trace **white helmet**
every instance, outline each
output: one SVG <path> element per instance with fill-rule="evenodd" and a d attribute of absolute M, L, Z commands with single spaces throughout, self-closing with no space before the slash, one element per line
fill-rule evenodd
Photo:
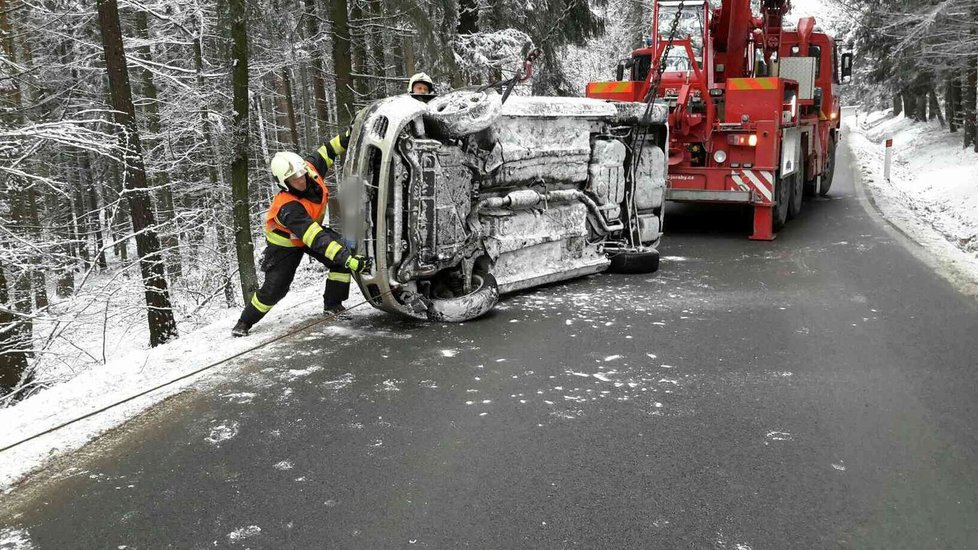
<path fill-rule="evenodd" d="M 410 94 L 414 94 L 413 90 L 415 83 L 423 83 L 427 85 L 429 89 L 429 93 L 425 95 L 434 95 L 435 91 L 434 85 L 431 78 L 425 73 L 421 72 L 422 73 L 417 73 L 411 77 L 408 84 L 407 91 Z"/>
<path fill-rule="evenodd" d="M 304 175 L 307 171 L 306 163 L 299 155 L 293 152 L 277 152 L 273 157 L 270 163 L 270 168 L 273 175 L 279 188 L 283 190 L 288 190 L 287 180 L 298 175 Z"/>

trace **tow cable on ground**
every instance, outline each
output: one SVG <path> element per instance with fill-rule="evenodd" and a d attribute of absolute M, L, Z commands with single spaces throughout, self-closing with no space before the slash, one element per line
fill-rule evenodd
<path fill-rule="evenodd" d="M 297 328 L 237 353 L 231 356 L 212 363 L 129 397 L 50 428 L 8 445 L 0 448 L 0 453 L 4 452 L 73 424 L 92 417 L 171 385 L 233 360 L 247 354 L 304 331 L 312 327 L 335 319 L 345 313 L 370 302 L 370 300 L 364 300 L 354 305 L 311 322 L 301 325 Z"/>

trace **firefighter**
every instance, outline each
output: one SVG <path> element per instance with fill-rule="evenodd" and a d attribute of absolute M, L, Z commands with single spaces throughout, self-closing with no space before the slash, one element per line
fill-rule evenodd
<path fill-rule="evenodd" d="M 342 311 L 342 302 L 348 298 L 352 272 L 362 273 L 372 267 L 371 259 L 353 253 L 340 234 L 323 225 L 329 193 L 322 176 L 330 170 L 338 157 L 344 153 L 349 142 L 349 131 L 324 144 L 313 154 L 304 159 L 294 152 L 277 152 L 271 161 L 270 168 L 278 190 L 266 215 L 265 230 L 267 244 L 261 264 L 265 277 L 264 283 L 247 304 L 232 331 L 234 337 L 246 336 L 253 325 L 263 318 L 268 311 L 286 295 L 302 258 L 307 254 L 329 267 L 324 296 L 324 313 L 338 313 Z"/>
<path fill-rule="evenodd" d="M 408 87 L 408 93 L 417 99 L 426 102 L 431 100 L 435 95 L 434 85 L 430 77 L 424 72 L 414 74 L 409 80 Z"/>

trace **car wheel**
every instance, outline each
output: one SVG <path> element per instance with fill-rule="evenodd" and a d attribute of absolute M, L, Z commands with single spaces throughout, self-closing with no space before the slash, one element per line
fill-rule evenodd
<path fill-rule="evenodd" d="M 472 284 L 469 292 L 464 292 L 459 289 L 454 289 L 450 284 L 440 284 L 433 289 L 427 312 L 428 320 L 439 322 L 462 322 L 477 318 L 487 313 L 495 306 L 499 299 L 499 292 L 497 283 L 492 274 L 476 271 L 472 275 Z"/>
<path fill-rule="evenodd" d="M 645 251 L 625 251 L 609 253 L 609 258 L 611 261 L 608 271 L 612 273 L 625 274 L 643 274 L 652 273 L 658 270 L 660 257 L 658 250 L 647 250 Z"/>
<path fill-rule="evenodd" d="M 457 137 L 478 132 L 487 128 L 498 118 L 501 110 L 501 100 L 499 94 L 474 91 L 456 91 L 437 97 L 428 103 L 428 110 L 425 116 L 426 122 L 430 123 L 441 133 L 449 137 Z"/>

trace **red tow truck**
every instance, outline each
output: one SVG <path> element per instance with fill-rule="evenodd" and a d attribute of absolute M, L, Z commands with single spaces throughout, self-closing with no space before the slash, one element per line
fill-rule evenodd
<path fill-rule="evenodd" d="M 617 81 L 588 83 L 587 97 L 623 101 L 660 101 L 669 105 L 668 197 L 671 201 L 744 204 L 753 207 L 753 240 L 773 240 L 786 221 L 801 212 L 803 195 L 826 194 L 831 186 L 840 127 L 839 85 L 851 78 L 852 54 L 839 55 L 835 39 L 815 29 L 814 17 L 801 18 L 795 30 L 784 29 L 782 21 L 791 8 L 790 0 L 762 0 L 760 15 L 753 14 L 750 0 L 722 0 L 716 9 L 706 0 L 654 0 L 651 36 L 647 46 L 633 51 L 631 57 L 619 64 Z"/>

